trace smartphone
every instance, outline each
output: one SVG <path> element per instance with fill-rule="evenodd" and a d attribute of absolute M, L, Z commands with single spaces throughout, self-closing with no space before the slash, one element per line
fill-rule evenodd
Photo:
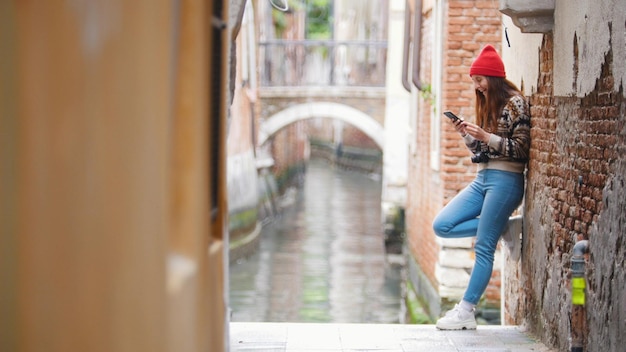
<path fill-rule="evenodd" d="M 450 118 L 453 123 L 455 123 L 458 121 L 456 120 L 464 121 L 462 120 L 464 119 L 460 118 L 453 113 L 449 111 L 447 111 L 443 113 L 446 117 Z"/>

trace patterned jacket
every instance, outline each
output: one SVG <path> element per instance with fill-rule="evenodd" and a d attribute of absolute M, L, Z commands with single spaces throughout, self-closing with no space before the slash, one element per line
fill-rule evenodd
<path fill-rule="evenodd" d="M 479 165 L 483 168 L 491 168 L 500 169 L 508 171 L 523 172 L 525 165 L 529 158 L 530 144 L 530 110 L 527 102 L 521 95 L 514 95 L 506 104 L 499 119 L 497 133 L 492 133 L 488 145 L 485 145 L 468 134 L 464 138 L 467 147 L 474 153 L 481 151 L 488 151 L 489 155 L 489 162 Z"/>

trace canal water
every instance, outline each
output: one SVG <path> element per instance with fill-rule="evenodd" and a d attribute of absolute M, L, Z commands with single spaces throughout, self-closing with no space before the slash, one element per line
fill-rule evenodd
<path fill-rule="evenodd" d="M 282 215 L 263 227 L 258 253 L 230 265 L 230 296 L 231 322 L 324 322 L 347 323 L 399 323 L 401 314 L 401 267 L 390 263 L 385 254 L 381 222 L 381 181 L 367 175 L 339 169 L 319 160 L 311 159 L 302 188 L 292 194 L 292 204 L 284 209 Z"/>

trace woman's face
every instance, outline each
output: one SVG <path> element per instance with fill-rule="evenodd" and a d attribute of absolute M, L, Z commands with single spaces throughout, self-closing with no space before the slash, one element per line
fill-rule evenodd
<path fill-rule="evenodd" d="M 479 91 L 480 92 L 484 95 L 486 96 L 488 87 L 488 81 L 486 77 L 482 75 L 475 75 L 471 77 L 474 85 L 475 90 Z"/>

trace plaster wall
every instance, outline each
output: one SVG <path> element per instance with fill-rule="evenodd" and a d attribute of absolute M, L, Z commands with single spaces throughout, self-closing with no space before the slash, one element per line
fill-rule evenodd
<path fill-rule="evenodd" d="M 227 181 L 228 185 L 228 190 L 229 212 L 234 212 L 254 208 L 258 205 L 257 173 L 254 154 L 252 150 L 247 151 L 236 155 L 230 155 L 227 160 L 228 177 Z"/>
<path fill-rule="evenodd" d="M 561 96 L 575 95 L 579 97 L 583 97 L 593 91 L 597 80 L 600 76 L 602 64 L 608 51 L 612 48 L 612 53 L 615 63 L 619 62 L 618 58 L 626 57 L 626 1 L 620 0 L 584 0 L 576 1 L 576 6 L 572 6 L 572 0 L 557 0 L 555 5 L 554 20 L 554 62 L 559 64 L 554 64 L 554 96 Z M 614 90 L 618 90 L 621 83 L 626 82 L 626 65 L 622 64 L 613 67 L 614 83 Z"/>
<path fill-rule="evenodd" d="M 402 40 L 393 40 L 393 38 L 402 38 L 404 30 L 404 0 L 391 0 L 390 5 L 388 50 L 387 71 L 387 82 L 384 137 L 386 142 L 384 151 L 383 194 L 383 202 L 390 202 L 404 207 L 406 203 L 406 187 L 408 168 L 408 141 L 409 127 L 410 95 L 401 84 L 402 66 L 396 63 L 402 62 L 403 44 Z"/>
<path fill-rule="evenodd" d="M 522 33 L 520 29 L 514 25 L 510 17 L 502 15 L 503 25 L 508 35 L 510 46 L 508 45 L 504 30 L 502 33 L 502 48 L 501 55 L 505 65 L 507 79 L 517 85 L 523 92 L 525 96 L 530 96 L 533 92 L 537 91 L 537 85 L 539 74 L 539 53 L 541 46 L 543 34 L 534 34 Z"/>

